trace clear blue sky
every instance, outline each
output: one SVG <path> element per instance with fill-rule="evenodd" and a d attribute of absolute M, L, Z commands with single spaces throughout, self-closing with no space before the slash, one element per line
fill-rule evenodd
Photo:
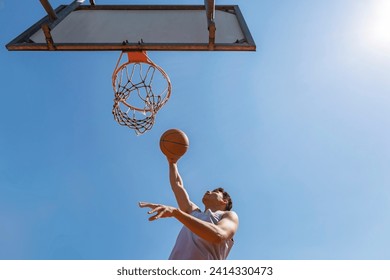
<path fill-rule="evenodd" d="M 201 197 L 205 190 L 221 185 L 231 193 L 241 223 L 229 259 L 390 259 L 390 29 L 390 2 L 382 0 L 217 1 L 217 4 L 239 4 L 258 47 L 256 52 L 149 52 L 150 57 L 167 71 L 173 84 L 172 98 L 159 113 L 153 130 L 141 136 L 117 124 L 111 114 L 113 98 L 111 77 L 119 52 L 8 52 L 4 45 L 43 16 L 45 12 L 38 1 L 22 1 L 0 0 L 0 80 L 0 259 L 167 259 L 181 225 L 174 218 L 148 223 L 146 210 L 137 207 L 138 200 L 176 205 L 168 181 L 168 167 L 158 145 L 159 136 L 166 130 L 175 127 L 184 130 L 190 139 L 190 149 L 178 164 L 187 189 L 194 202 L 201 205 Z M 123 3 L 200 4 L 204 1 L 97 1 L 98 5 Z M 68 2 L 51 0 L 54 7 Z"/>

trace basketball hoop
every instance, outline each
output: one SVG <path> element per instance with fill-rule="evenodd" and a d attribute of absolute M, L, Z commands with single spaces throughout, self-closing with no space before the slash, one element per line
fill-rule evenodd
<path fill-rule="evenodd" d="M 115 95 L 113 108 L 112 112 L 116 121 L 120 124 L 135 130 L 137 135 L 142 134 L 151 129 L 154 124 L 155 117 L 157 113 L 164 105 L 170 97 L 171 91 L 171 83 L 169 78 L 163 69 L 150 60 L 145 51 L 134 51 L 126 53 L 129 60 L 120 65 L 124 52 L 121 53 L 114 71 L 112 78 L 113 87 Z"/>

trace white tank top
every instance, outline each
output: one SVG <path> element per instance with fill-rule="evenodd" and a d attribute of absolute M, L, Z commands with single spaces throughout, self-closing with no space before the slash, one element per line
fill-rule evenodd
<path fill-rule="evenodd" d="M 217 244 L 212 243 L 205 240 L 201 238 L 189 230 L 187 227 L 183 226 L 177 238 L 176 243 L 170 255 L 169 259 L 172 260 L 225 260 L 227 257 L 234 243 L 233 239 L 227 240 Z M 221 219 L 225 211 L 219 211 L 213 212 L 209 210 L 202 212 L 196 210 L 191 213 L 192 217 L 193 216 L 200 219 L 214 224 L 218 223 Z"/>

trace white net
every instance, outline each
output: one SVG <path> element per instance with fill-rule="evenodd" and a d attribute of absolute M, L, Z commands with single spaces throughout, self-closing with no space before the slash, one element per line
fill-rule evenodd
<path fill-rule="evenodd" d="M 118 66 L 122 57 L 123 52 L 119 59 L 113 75 L 113 86 L 115 95 L 113 108 L 112 112 L 116 121 L 120 124 L 135 130 L 136 134 L 139 135 L 144 133 L 153 127 L 156 115 L 159 110 L 169 99 L 171 91 L 171 84 L 168 76 L 163 69 L 155 64 L 147 57 L 145 52 L 136 52 L 134 53 L 128 53 L 128 61 Z"/>

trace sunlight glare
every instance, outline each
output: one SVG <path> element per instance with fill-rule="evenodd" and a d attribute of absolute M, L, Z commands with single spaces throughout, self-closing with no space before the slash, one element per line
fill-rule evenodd
<path fill-rule="evenodd" d="M 372 12 L 369 17 L 365 23 L 365 38 L 368 42 L 371 47 L 379 48 L 383 50 L 390 51 L 390 0 L 378 0 L 371 2 L 375 5 L 373 8 Z"/>

